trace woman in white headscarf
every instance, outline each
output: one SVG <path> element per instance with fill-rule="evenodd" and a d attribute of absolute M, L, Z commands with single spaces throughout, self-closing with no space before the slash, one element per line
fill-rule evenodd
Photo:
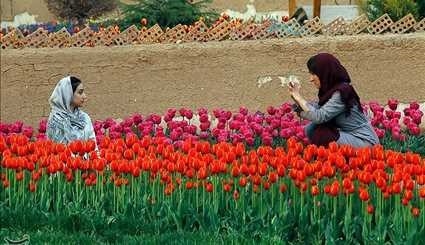
<path fill-rule="evenodd" d="M 96 140 L 96 139 L 92 123 L 90 117 L 80 109 L 86 100 L 87 98 L 84 89 L 83 83 L 77 77 L 67 76 L 58 82 L 49 100 L 51 110 L 47 125 L 47 137 L 55 142 L 60 143 L 67 144 L 75 140 Z"/>

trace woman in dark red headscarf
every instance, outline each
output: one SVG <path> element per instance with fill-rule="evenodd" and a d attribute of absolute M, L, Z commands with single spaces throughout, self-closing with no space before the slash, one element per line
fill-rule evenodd
<path fill-rule="evenodd" d="M 312 122 L 306 128 L 306 135 L 313 144 L 325 146 L 334 141 L 340 144 L 348 144 L 357 147 L 368 147 L 379 143 L 379 140 L 370 123 L 363 112 L 361 105 L 359 96 L 351 84 L 351 80 L 346 70 L 341 64 L 333 55 L 326 53 L 321 53 L 312 57 L 308 60 L 307 65 L 310 75 L 310 81 L 315 85 L 318 90 L 318 103 L 308 103 L 301 95 L 299 91 L 300 87 L 296 85 L 290 86 L 289 89 L 291 96 L 297 104 L 299 108 L 299 116 Z"/>

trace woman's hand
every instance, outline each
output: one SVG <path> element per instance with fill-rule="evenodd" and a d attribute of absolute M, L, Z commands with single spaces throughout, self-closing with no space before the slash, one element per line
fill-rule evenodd
<path fill-rule="evenodd" d="M 288 90 L 292 98 L 293 97 L 298 97 L 300 94 L 300 87 L 301 87 L 299 83 L 294 83 L 290 82 L 286 85 L 288 86 Z"/>
<path fill-rule="evenodd" d="M 300 84 L 298 83 L 288 83 L 288 90 L 292 99 L 302 108 L 302 110 L 306 112 L 310 110 L 309 109 L 307 105 L 307 103 L 300 93 Z"/>

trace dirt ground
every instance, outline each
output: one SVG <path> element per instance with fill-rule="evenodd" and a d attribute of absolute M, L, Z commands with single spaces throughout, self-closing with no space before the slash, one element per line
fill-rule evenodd
<path fill-rule="evenodd" d="M 202 107 L 235 110 L 244 105 L 251 110 L 265 110 L 268 105 L 277 105 L 290 100 L 287 91 L 276 82 L 271 82 L 258 89 L 257 78 L 262 75 L 279 75 L 296 74 L 305 82 L 307 78 L 306 62 L 310 56 L 323 51 L 330 52 L 336 55 L 346 67 L 352 77 L 353 83 L 364 101 L 376 100 L 384 104 L 388 98 L 396 98 L 403 102 L 417 101 L 425 102 L 425 65 L 423 58 L 425 51 L 425 34 L 415 34 L 393 35 L 388 34 L 375 36 L 369 35 L 329 37 L 324 36 L 309 38 L 294 38 L 254 41 L 231 41 L 200 43 L 164 44 L 115 47 L 5 50 L 1 52 L 1 121 L 6 122 L 21 120 L 34 125 L 43 117 L 48 116 L 50 109 L 47 101 L 57 81 L 67 74 L 76 75 L 84 81 L 89 98 L 85 109 L 94 119 L 123 118 L 135 112 L 146 114 L 154 112 L 161 113 L 171 107 L 188 107 L 194 109 Z M 303 82 L 302 92 L 310 99 L 315 98 L 316 92 L 311 84 Z"/>
<path fill-rule="evenodd" d="M 0 0 L 1 4 L 1 20 L 5 20 L 9 21 L 13 20 L 13 16 L 27 11 L 30 14 L 39 16 L 35 19 L 38 21 L 50 21 L 55 18 L 48 10 L 44 0 Z M 246 6 L 249 2 L 249 0 L 213 0 L 211 7 L 212 7 L 220 12 L 229 9 L 241 12 L 246 11 Z M 288 0 L 256 0 L 254 4 L 258 12 L 271 11 L 284 10 L 288 10 Z M 327 4 L 331 5 L 338 4 L 349 4 L 350 0 L 326 0 L 322 0 L 323 5 Z M 312 5 L 313 0 L 298 0 L 297 5 Z M 131 2 L 131 0 L 121 0 L 124 2 Z M 355 0 L 351 0 L 353 4 L 357 1 Z"/>
<path fill-rule="evenodd" d="M 273 11 L 284 10 L 288 10 L 288 0 L 255 0 L 254 4 L 258 12 Z M 212 6 L 219 10 L 223 10 L 230 9 L 238 11 L 242 11 L 246 10 L 246 6 L 249 2 L 249 0 L 214 0 Z M 322 5 L 333 5 L 337 4 L 341 5 L 348 4 L 355 4 L 356 0 L 322 0 Z M 297 0 L 297 6 L 309 5 L 313 5 L 313 0 Z"/>

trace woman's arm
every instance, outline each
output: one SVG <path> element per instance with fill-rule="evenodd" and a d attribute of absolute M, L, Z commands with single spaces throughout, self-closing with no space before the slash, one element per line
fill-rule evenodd
<path fill-rule="evenodd" d="M 88 114 L 85 114 L 84 120 L 85 118 L 85 123 L 86 125 L 84 130 L 85 140 L 94 140 L 96 143 L 96 137 L 93 125 L 91 119 Z"/>
<path fill-rule="evenodd" d="M 320 124 L 329 121 L 341 113 L 345 111 L 345 104 L 342 102 L 340 92 L 336 91 L 333 95 L 323 106 L 317 109 L 310 105 L 306 105 L 310 108 L 309 109 L 308 111 L 303 111 L 299 114 L 302 118 L 307 119 L 313 122 L 313 123 Z"/>
<path fill-rule="evenodd" d="M 294 101 L 300 106 L 302 110 L 306 112 L 306 111 L 310 111 L 310 108 L 308 102 L 298 93 L 292 93 L 291 96 Z"/>

